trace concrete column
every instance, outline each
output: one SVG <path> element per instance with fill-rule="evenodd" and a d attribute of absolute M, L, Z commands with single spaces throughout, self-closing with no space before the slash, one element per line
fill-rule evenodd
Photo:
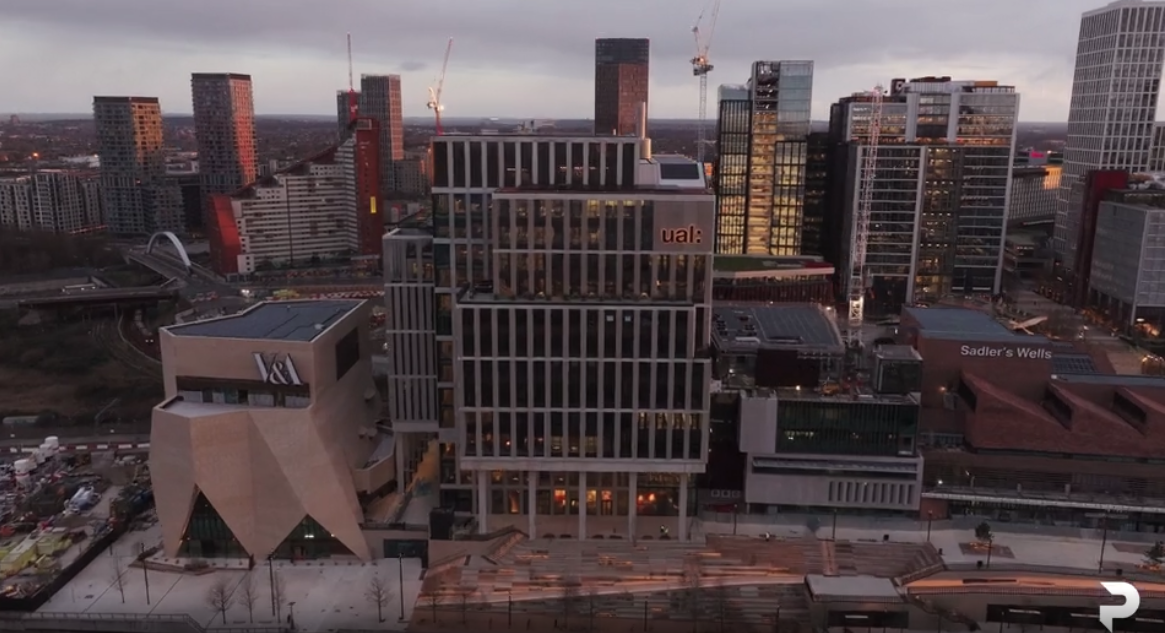
<path fill-rule="evenodd" d="M 637 480 L 638 474 L 633 472 L 629 476 L 629 492 L 628 515 L 628 538 L 634 541 L 637 537 L 636 528 L 637 516 Z"/>
<path fill-rule="evenodd" d="M 685 473 L 680 476 L 679 503 L 679 515 L 678 532 L 677 536 L 680 541 L 688 541 L 688 497 L 689 475 Z"/>
<path fill-rule="evenodd" d="M 478 534 L 484 534 L 488 532 L 489 495 L 488 480 L 489 473 L 486 471 L 475 471 L 475 481 L 477 488 L 477 512 Z"/>
<path fill-rule="evenodd" d="M 539 475 L 539 471 L 528 471 L 527 475 L 528 481 L 528 537 L 532 539 L 537 538 L 536 527 L 537 497 L 537 483 Z"/>
<path fill-rule="evenodd" d="M 406 462 L 408 450 L 407 443 L 407 434 L 401 433 L 397 433 L 395 437 L 395 462 L 398 491 L 403 494 L 407 489 L 409 484 L 406 475 Z"/>
<path fill-rule="evenodd" d="M 587 538 L 587 508 L 586 504 L 587 482 L 587 472 L 579 472 L 579 489 L 578 493 L 579 497 L 578 532 L 578 539 L 582 540 Z"/>

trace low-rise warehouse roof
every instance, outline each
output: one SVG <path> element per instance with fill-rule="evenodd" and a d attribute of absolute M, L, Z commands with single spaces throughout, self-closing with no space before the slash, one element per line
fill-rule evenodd
<path fill-rule="evenodd" d="M 954 307 L 908 307 L 903 310 L 904 314 L 917 323 L 923 335 L 927 338 L 984 342 L 1014 342 L 1025 341 L 1033 343 L 1045 343 L 1049 341 L 1044 337 L 1013 331 L 986 312 L 970 309 Z"/>
<path fill-rule="evenodd" d="M 722 351 L 748 352 L 763 349 L 796 349 L 832 353 L 842 353 L 844 349 L 841 335 L 831 311 L 814 304 L 782 304 L 767 306 L 737 305 L 717 305 L 713 310 L 712 334 L 715 345 Z"/>

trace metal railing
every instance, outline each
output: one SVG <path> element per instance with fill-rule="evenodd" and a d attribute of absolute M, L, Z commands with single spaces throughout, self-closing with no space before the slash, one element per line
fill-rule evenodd
<path fill-rule="evenodd" d="M 127 628 L 145 633 L 167 633 L 173 631 L 187 631 L 191 633 L 205 633 L 209 631 L 187 614 L 141 614 L 53 612 L 19 613 L 0 613 L 0 630 L 26 630 L 30 627 L 14 626 L 14 622 L 73 623 L 64 625 L 60 628 L 101 631 L 109 629 L 101 625 L 118 623 L 133 624 Z M 288 629 L 282 626 L 249 626 L 247 627 L 215 627 L 210 630 L 216 633 L 285 633 Z M 49 630 L 34 626 L 32 630 Z M 84 623 L 91 624 L 87 628 Z"/>

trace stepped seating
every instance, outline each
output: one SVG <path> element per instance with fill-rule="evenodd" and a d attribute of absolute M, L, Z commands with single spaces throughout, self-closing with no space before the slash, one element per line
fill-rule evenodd
<path fill-rule="evenodd" d="M 515 530 L 504 538 L 493 544 L 491 550 L 488 554 L 482 555 L 484 559 L 492 564 L 498 564 L 498 561 L 503 560 L 515 546 L 526 540 L 526 536 L 522 531 Z"/>

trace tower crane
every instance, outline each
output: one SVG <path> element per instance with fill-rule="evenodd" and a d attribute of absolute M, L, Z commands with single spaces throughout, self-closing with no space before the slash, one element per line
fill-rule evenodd
<path fill-rule="evenodd" d="M 866 256 L 869 238 L 869 228 L 873 202 L 873 189 L 876 175 L 883 106 L 883 87 L 878 84 L 870 94 L 868 128 L 864 143 L 860 177 L 860 192 L 852 227 L 850 272 L 847 288 L 848 310 L 847 344 L 854 348 L 861 346 L 861 331 L 863 323 L 864 303 L 867 286 Z M 855 138 L 860 144 L 862 139 Z"/>
<path fill-rule="evenodd" d="M 704 161 L 706 140 L 707 94 L 708 73 L 715 69 L 709 60 L 709 48 L 715 31 L 721 0 L 712 0 L 710 7 L 701 12 L 692 31 L 696 45 L 696 55 L 691 60 L 693 75 L 699 77 L 699 117 L 697 135 L 697 159 L 702 165 Z M 700 25 L 703 20 L 705 12 L 709 13 L 709 21 L 706 30 L 701 31 Z"/>
<path fill-rule="evenodd" d="M 357 94 L 354 88 L 354 80 L 352 54 L 352 40 L 351 33 L 347 33 L 347 40 L 348 81 L 349 82 L 348 99 L 348 107 L 349 123 L 354 122 L 358 116 L 358 99 Z"/>
<path fill-rule="evenodd" d="M 435 125 L 436 135 L 443 135 L 443 131 L 441 119 L 441 113 L 444 107 L 441 101 L 441 98 L 449 60 L 453 45 L 454 39 L 450 38 L 447 45 L 442 66 L 435 87 L 429 87 L 429 100 L 426 106 L 433 111 L 435 116 Z"/>

